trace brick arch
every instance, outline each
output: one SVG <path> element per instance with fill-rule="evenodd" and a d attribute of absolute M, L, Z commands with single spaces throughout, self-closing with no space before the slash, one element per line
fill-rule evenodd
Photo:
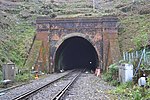
<path fill-rule="evenodd" d="M 100 56 L 100 54 L 96 45 L 93 44 L 95 44 L 93 40 L 92 42 L 92 37 L 91 39 L 88 35 L 81 33 L 71 33 L 66 35 L 62 37 L 60 37 L 62 38 L 58 40 L 55 46 L 56 48 L 53 55 L 53 59 L 54 63 L 53 61 L 54 65 L 53 67 L 56 67 L 55 64 L 56 66 L 55 61 L 56 57 L 56 53 L 62 43 L 66 40 L 73 37 L 80 37 L 86 40 L 92 45 L 96 52 L 98 57 L 98 64 L 97 68 L 99 66 Z M 53 69 L 54 71 L 54 68 Z"/>
<path fill-rule="evenodd" d="M 118 40 L 118 18 L 114 16 L 102 16 L 104 17 L 80 18 L 60 18 L 52 19 L 48 17 L 38 17 L 36 21 L 37 32 L 35 40 L 41 41 L 42 42 L 44 46 L 42 48 L 46 49 L 48 51 L 44 54 L 47 56 L 44 56 L 44 62 L 41 62 L 41 58 L 37 59 L 37 61 L 39 60 L 40 61 L 35 64 L 42 63 L 44 67 L 45 65 L 46 67 L 46 71 L 47 69 L 49 73 L 55 72 L 53 70 L 54 63 L 53 60 L 56 52 L 58 48 L 64 41 L 65 40 L 75 36 L 78 36 L 83 38 L 90 42 L 93 46 L 97 53 L 99 60 L 98 65 L 99 63 L 99 68 L 101 68 L 103 70 L 107 70 L 109 65 L 109 64 L 114 63 L 120 60 L 120 52 Z M 31 52 L 35 51 L 33 46 Z M 38 52 L 36 53 L 41 53 L 39 52 Z M 31 57 L 33 56 L 31 55 L 30 55 Z M 73 33 L 76 32 L 78 33 Z"/>

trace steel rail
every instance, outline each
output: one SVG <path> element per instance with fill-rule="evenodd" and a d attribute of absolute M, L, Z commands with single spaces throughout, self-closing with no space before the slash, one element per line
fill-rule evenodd
<path fill-rule="evenodd" d="M 63 76 L 56 79 L 51 82 L 48 83 L 40 87 L 30 91 L 23 93 L 20 95 L 12 99 L 13 100 L 21 100 L 26 98 L 33 94 L 34 94 L 46 87 L 57 81 L 70 74 L 74 71 L 76 70 L 74 70 L 68 73 L 69 74 L 63 75 Z"/>
<path fill-rule="evenodd" d="M 71 82 L 70 82 L 61 90 L 50 100 L 60 100 L 60 99 L 65 93 L 71 85 L 75 82 L 77 78 L 81 75 L 82 71 L 74 77 Z"/>
<path fill-rule="evenodd" d="M 13 86 L 0 90 L 0 93 L 2 93 L 6 92 L 15 88 L 20 87 L 29 83 L 28 81 L 28 83 L 24 83 Z M 30 83 L 32 83 L 31 81 Z"/>
<path fill-rule="evenodd" d="M 29 81 L 31 82 L 26 82 L 21 84 L 15 85 L 4 89 L 0 90 L 0 94 L 1 93 L 7 92 L 18 87 L 20 87 L 24 85 L 26 85 L 30 83 L 33 83 L 33 81 Z M 37 80 L 42 80 L 44 78 L 41 78 Z M 48 74 L 47 77 L 49 76 Z"/>

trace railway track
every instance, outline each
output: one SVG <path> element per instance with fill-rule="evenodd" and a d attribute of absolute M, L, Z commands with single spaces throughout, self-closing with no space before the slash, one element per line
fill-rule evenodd
<path fill-rule="evenodd" d="M 65 93 L 68 89 L 75 81 L 80 75 L 82 72 L 81 72 L 77 74 L 67 85 L 54 96 L 51 100 L 60 100 L 61 98 Z"/>
<path fill-rule="evenodd" d="M 22 94 L 17 96 L 11 100 L 34 100 L 34 99 L 36 100 L 36 98 L 42 98 L 44 100 L 46 99 L 51 100 L 59 100 L 70 86 L 74 83 L 77 78 L 78 77 L 79 77 L 82 72 L 81 70 L 75 70 L 77 71 L 72 71 L 72 72 L 68 74 L 53 81 L 44 85 L 33 90 Z"/>
<path fill-rule="evenodd" d="M 0 90 L 0 93 L 4 93 L 10 90 L 14 89 L 18 87 L 20 87 L 24 85 L 26 85 L 33 82 L 34 81 L 29 81 L 31 82 L 27 82 L 20 84 L 16 85 L 3 89 Z M 44 78 L 41 78 L 37 80 L 42 80 Z M 48 77 L 47 75 L 46 77 Z"/>
<path fill-rule="evenodd" d="M 20 87 L 29 83 L 24 83 L 17 85 L 13 86 L 0 90 L 0 93 L 2 93 L 6 92 L 15 88 Z M 30 83 L 31 83 L 31 82 L 30 81 Z"/>

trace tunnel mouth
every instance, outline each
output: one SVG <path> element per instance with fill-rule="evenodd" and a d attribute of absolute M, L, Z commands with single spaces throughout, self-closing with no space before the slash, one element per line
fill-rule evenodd
<path fill-rule="evenodd" d="M 68 38 L 65 40 L 64 40 L 58 48 L 55 54 L 55 60 L 54 58 L 55 68 L 55 72 L 60 72 L 58 71 L 63 70 L 67 71 L 65 70 L 78 69 L 84 69 L 86 68 L 88 70 L 92 70 L 94 71 L 98 65 L 98 55 L 93 45 L 86 39 L 82 37 L 76 36 Z"/>

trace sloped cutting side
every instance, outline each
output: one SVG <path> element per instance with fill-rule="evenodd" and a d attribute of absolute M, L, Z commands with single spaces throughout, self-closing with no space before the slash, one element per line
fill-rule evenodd
<path fill-rule="evenodd" d="M 34 67 L 38 59 L 39 55 L 40 48 L 42 44 L 42 41 L 36 40 L 35 40 L 32 48 L 27 60 L 25 66 L 30 69 L 32 68 L 30 67 Z"/>

